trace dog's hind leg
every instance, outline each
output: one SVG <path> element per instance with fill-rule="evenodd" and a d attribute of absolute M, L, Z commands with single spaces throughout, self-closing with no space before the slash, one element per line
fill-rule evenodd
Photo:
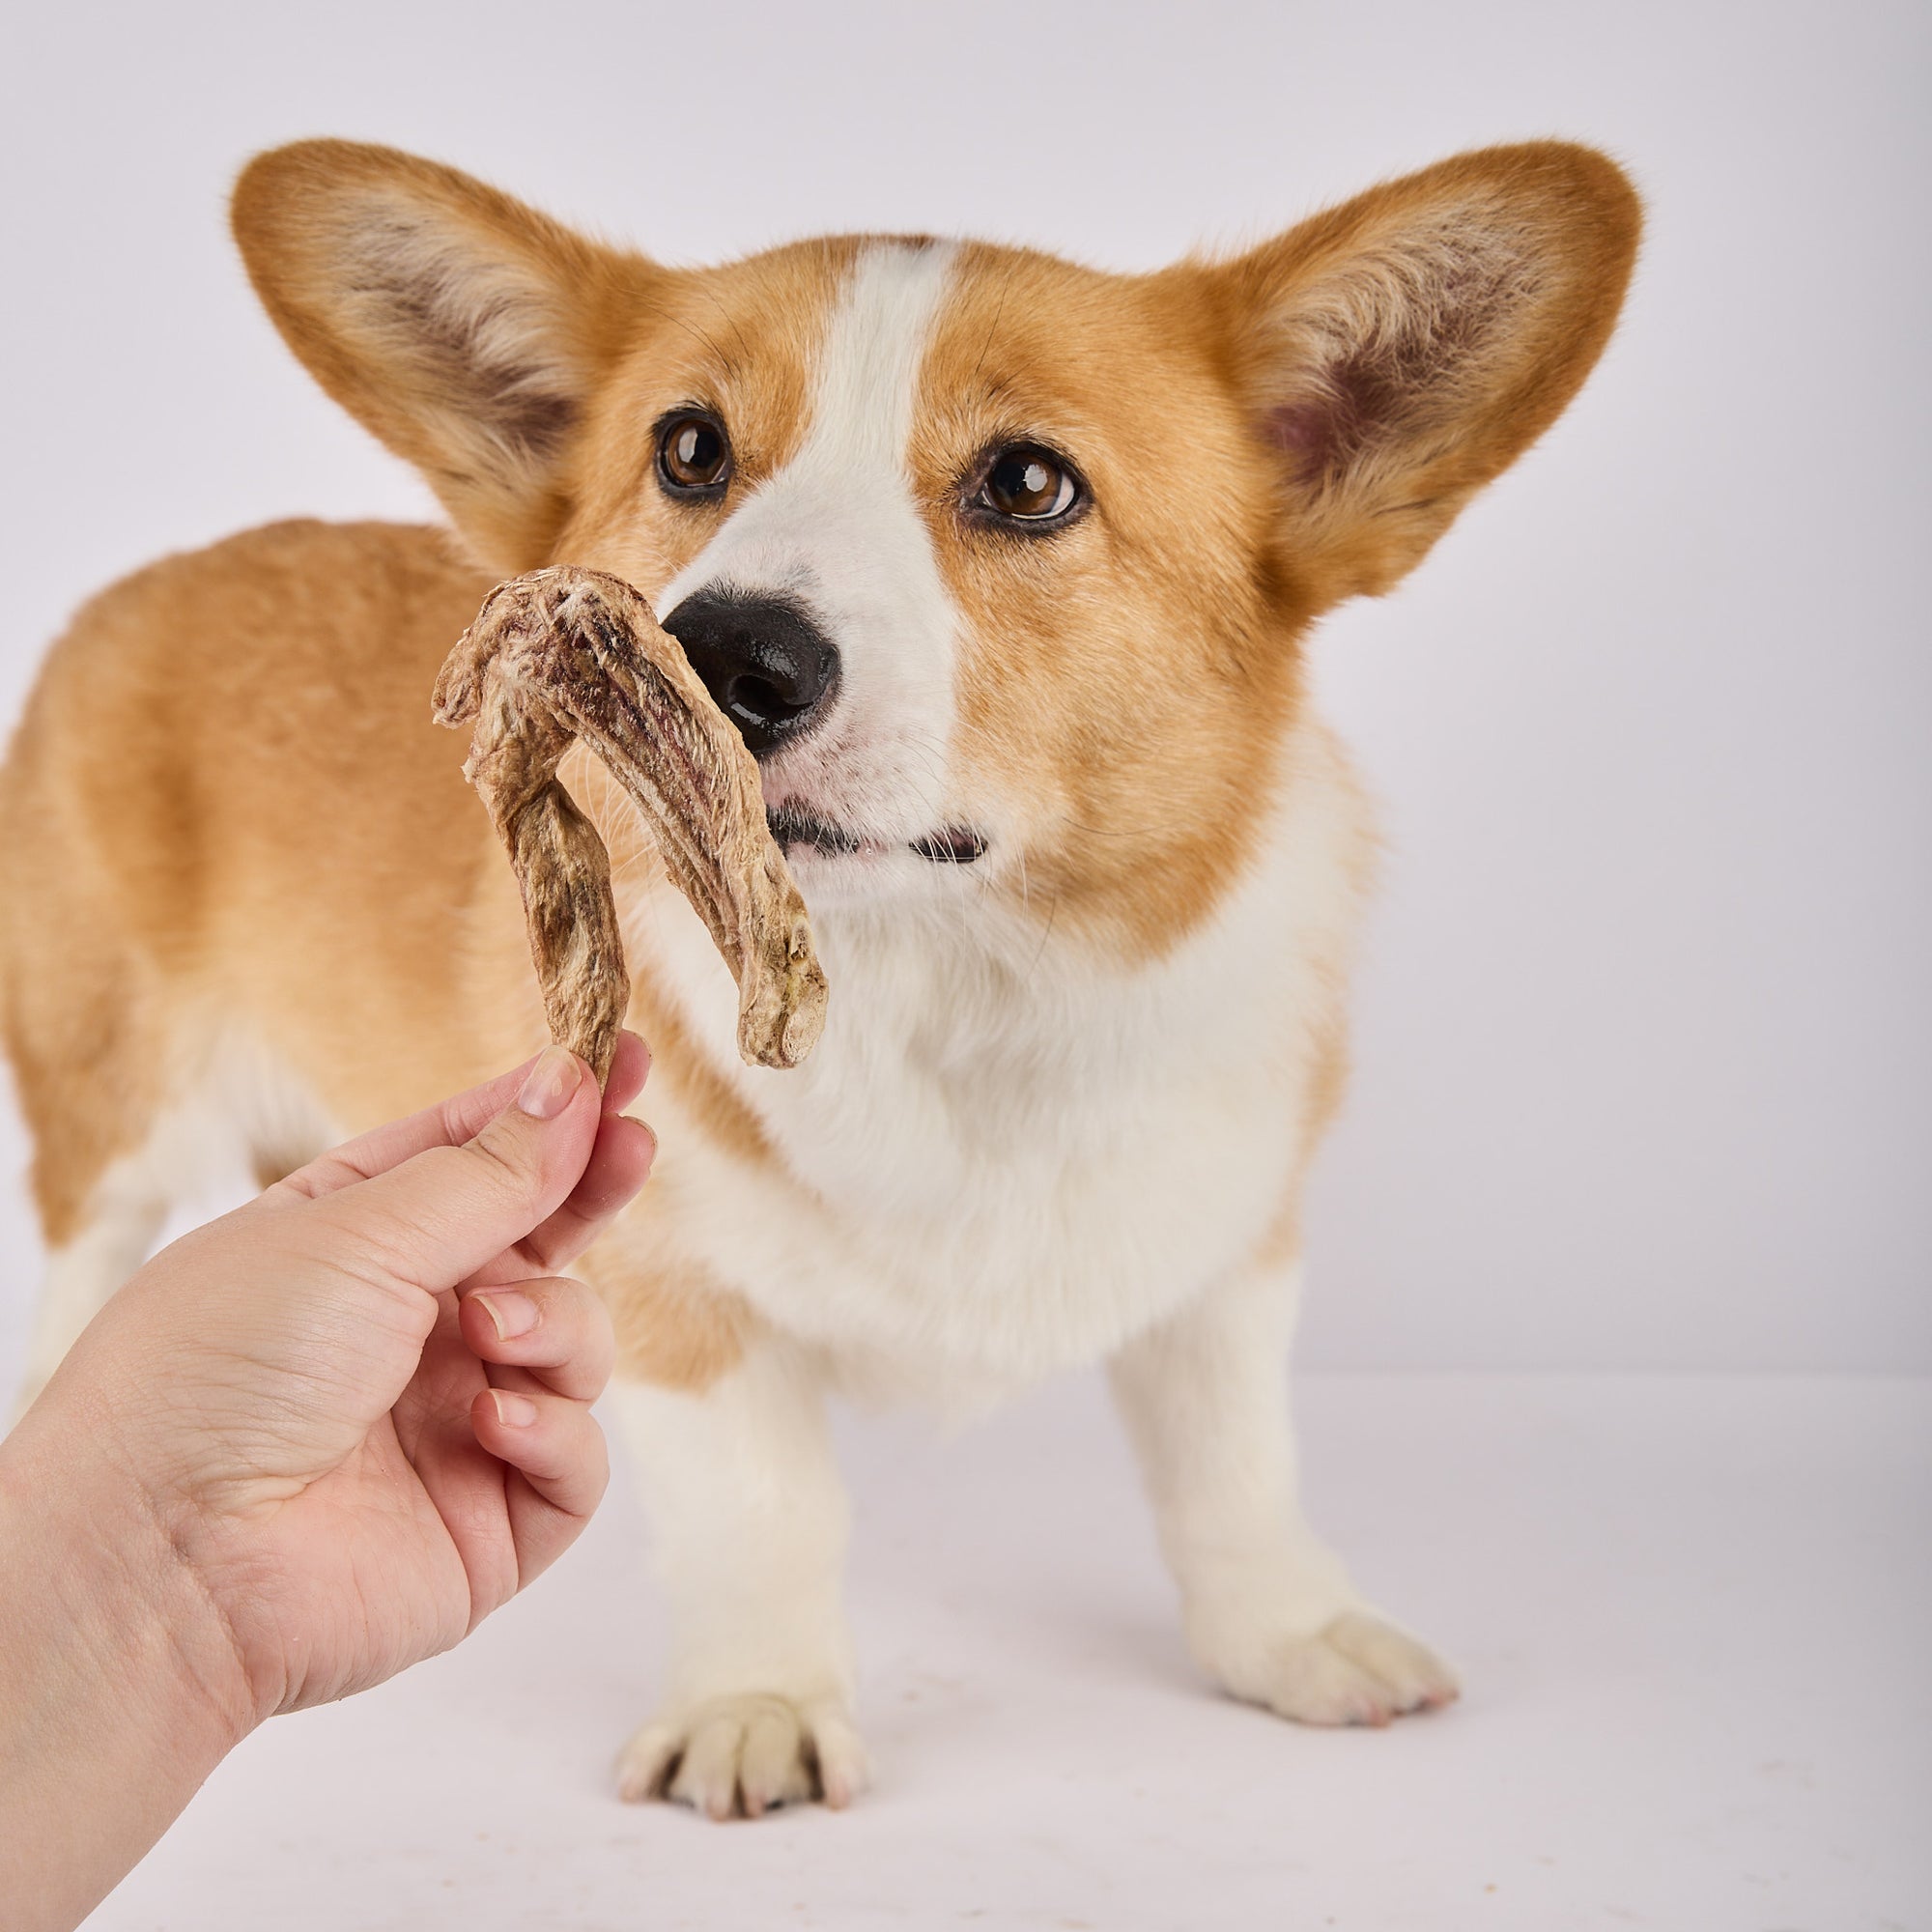
<path fill-rule="evenodd" d="M 149 999 L 92 1002 L 85 995 L 128 983 L 97 961 L 61 984 L 39 983 L 21 1005 L 31 1009 L 31 1023 L 14 1027 L 11 1042 L 21 1104 L 34 1137 L 33 1188 L 48 1255 L 14 1413 L 30 1406 L 80 1333 L 119 1285 L 142 1264 L 164 1222 L 175 1196 L 166 1111 L 158 1102 L 164 1077 L 163 1049 Z M 79 1050 L 83 1032 L 93 1051 Z"/>
<path fill-rule="evenodd" d="M 43 689 L 34 696 L 0 777 L 0 1032 L 33 1149 L 31 1188 L 48 1256 L 44 1292 L 32 1328 L 20 1408 L 30 1402 L 104 1299 L 141 1261 L 165 1217 L 170 1199 L 152 1159 L 154 1129 L 167 1097 L 172 1006 L 150 951 L 134 937 L 83 786 L 49 748 L 49 701 Z"/>
<path fill-rule="evenodd" d="M 73 1343 L 117 1288 L 144 1262 L 172 1204 L 138 1156 L 116 1163 L 91 1200 L 84 1222 L 69 1239 L 49 1251 L 29 1342 L 25 1374 L 17 1397 L 16 1412 L 23 1411 L 36 1398 Z"/>
<path fill-rule="evenodd" d="M 170 1053 L 167 1085 L 180 1096 L 150 1111 L 140 1144 L 101 1161 L 118 1124 L 98 1117 L 81 1084 L 70 1082 L 58 1096 L 43 1089 L 30 1113 L 38 1137 L 36 1181 L 49 1248 L 43 1287 L 31 1336 L 19 1408 L 33 1400 L 86 1325 L 118 1287 L 144 1263 L 170 1212 L 225 1182 L 239 1182 L 248 1170 L 265 1185 L 302 1165 L 339 1138 L 317 1104 L 276 1063 L 231 1029 L 217 1035 L 191 1033 L 197 1051 Z M 124 1073 L 135 1049 L 123 1043 Z M 84 1182 L 73 1171 L 76 1165 L 93 1173 Z"/>

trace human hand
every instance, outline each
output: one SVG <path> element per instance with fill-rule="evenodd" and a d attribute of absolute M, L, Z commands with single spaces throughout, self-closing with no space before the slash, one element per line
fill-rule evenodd
<path fill-rule="evenodd" d="M 609 1318 L 586 1288 L 555 1276 L 645 1180 L 654 1149 L 648 1128 L 618 1114 L 641 1087 L 649 1062 L 639 1040 L 622 1036 L 601 1109 L 588 1068 L 559 1048 L 493 1083 L 341 1148 L 156 1256 L 112 1298 L 0 1448 L 0 1889 L 11 1929 L 71 1928 L 148 1847 L 228 1749 L 264 1717 L 362 1689 L 456 1641 L 574 1541 L 605 1488 L 606 1450 L 587 1409 L 611 1365 Z"/>
<path fill-rule="evenodd" d="M 621 1117 L 648 1068 L 641 1041 L 623 1037 L 602 1107 L 583 1063 L 555 1048 L 523 1070 L 339 1149 L 166 1249 L 131 1279 L 77 1344 L 7 1449 L 40 1466 L 68 1510 L 119 1524 L 134 1514 L 157 1526 L 232 1642 L 246 1721 L 361 1690 L 455 1642 L 574 1541 L 603 1492 L 609 1467 L 588 1406 L 610 1374 L 610 1321 L 588 1288 L 555 1276 L 644 1181 L 653 1150 L 648 1128 Z"/>

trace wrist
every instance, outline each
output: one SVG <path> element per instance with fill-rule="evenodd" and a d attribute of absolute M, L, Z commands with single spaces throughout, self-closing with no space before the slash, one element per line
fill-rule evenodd
<path fill-rule="evenodd" d="M 114 1459 L 109 1432 L 64 1413 L 59 1394 L 52 1391 L 0 1446 L 0 1708 L 6 1735 L 0 1770 L 0 1893 L 29 1901 L 22 1925 L 73 1924 L 155 1841 L 228 1750 L 254 1725 L 256 1709 L 239 1653 L 216 1606 L 176 1547 L 164 1518 Z"/>

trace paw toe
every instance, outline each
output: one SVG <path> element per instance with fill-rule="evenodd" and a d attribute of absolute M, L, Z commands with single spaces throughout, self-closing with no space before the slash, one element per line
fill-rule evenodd
<path fill-rule="evenodd" d="M 720 1822 L 732 1816 L 738 1805 L 738 1775 L 748 1725 L 736 1710 L 725 1710 L 708 1718 L 694 1729 L 682 1751 L 679 1762 L 668 1785 L 668 1796 Z"/>
<path fill-rule="evenodd" d="M 799 1719 L 789 1707 L 776 1703 L 753 1714 L 746 1723 L 737 1774 L 741 1798 L 746 1815 L 753 1818 L 783 1804 L 808 1801 L 813 1794 Z"/>
<path fill-rule="evenodd" d="M 1444 1706 L 1460 1695 L 1460 1683 L 1452 1668 L 1418 1640 L 1392 1625 L 1364 1611 L 1350 1611 L 1334 1620 L 1323 1634 L 1329 1644 L 1386 1687 L 1395 1715 Z"/>
<path fill-rule="evenodd" d="M 671 1727 L 652 1722 L 639 1729 L 627 1744 L 618 1763 L 618 1792 L 622 1802 L 639 1804 L 664 1795 L 668 1775 L 676 1760 L 680 1737 Z"/>
<path fill-rule="evenodd" d="M 828 1709 L 814 1713 L 812 1723 L 814 1754 L 821 1797 L 829 1807 L 841 1810 L 863 1793 L 870 1783 L 870 1761 L 862 1739 L 840 1712 Z"/>

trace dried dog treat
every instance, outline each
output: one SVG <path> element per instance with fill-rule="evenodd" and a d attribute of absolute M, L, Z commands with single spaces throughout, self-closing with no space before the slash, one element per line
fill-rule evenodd
<path fill-rule="evenodd" d="M 701 916 L 739 985 L 738 1049 L 749 1064 L 793 1067 L 809 1054 L 822 1031 L 827 996 L 804 903 L 767 826 L 755 761 L 640 595 L 621 579 L 586 569 L 558 566 L 511 580 L 494 589 L 438 674 L 433 716 L 442 724 L 474 726 L 466 771 L 507 846 L 526 907 L 530 943 L 551 1033 L 606 1078 L 630 991 L 605 843 L 555 778 L 559 761 L 575 737 L 592 749 L 639 807 L 672 880 Z"/>

